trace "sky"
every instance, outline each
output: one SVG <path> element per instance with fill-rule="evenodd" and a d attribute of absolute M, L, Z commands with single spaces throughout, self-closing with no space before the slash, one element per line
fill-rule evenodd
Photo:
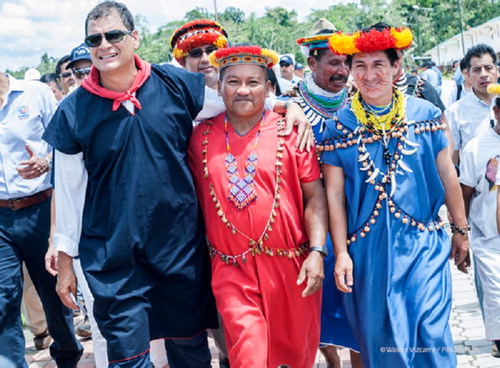
<path fill-rule="evenodd" d="M 41 57 L 44 53 L 57 58 L 70 53 L 71 49 L 83 42 L 84 34 L 84 23 L 87 14 L 100 0 L 0 0 L 0 72 L 7 69 L 18 70 L 24 66 L 33 67 L 38 65 Z M 225 0 L 122 0 L 134 16 L 138 14 L 145 16 L 152 31 L 156 30 L 160 26 L 175 20 L 181 20 L 187 12 L 197 7 L 206 8 L 209 12 L 214 13 L 214 1 L 217 3 L 217 9 L 219 13 L 230 6 L 234 6 L 244 11 L 247 17 L 253 12 L 259 17 L 264 15 L 265 7 L 275 7 L 280 6 L 297 12 L 299 17 L 308 15 L 312 10 L 321 9 L 326 9 L 330 6 L 342 3 L 353 2 L 348 0 L 272 0 L 241 0 L 235 1 Z"/>

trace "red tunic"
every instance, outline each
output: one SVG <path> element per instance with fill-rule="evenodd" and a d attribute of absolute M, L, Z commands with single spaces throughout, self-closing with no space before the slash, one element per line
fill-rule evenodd
<path fill-rule="evenodd" d="M 282 363 L 294 368 L 305 368 L 313 366 L 319 342 L 321 292 L 305 298 L 301 294 L 306 285 L 296 286 L 298 274 L 306 255 L 277 255 L 304 244 L 307 240 L 304 222 L 304 211 L 301 184 L 319 179 L 320 173 L 315 151 L 299 152 L 295 149 L 296 130 L 290 136 L 280 137 L 284 141 L 279 206 L 264 245 L 273 248 L 273 257 L 264 253 L 253 256 L 248 252 L 244 256 L 240 256 L 249 249 L 249 240 L 238 231 L 234 232 L 222 220 L 209 189 L 212 184 L 224 215 L 230 223 L 255 241 L 264 233 L 270 217 L 275 197 L 277 149 L 278 145 L 278 115 L 267 112 L 255 152 L 258 158 L 255 186 L 257 199 L 241 210 L 228 200 L 228 181 L 225 162 L 227 153 L 223 114 L 196 127 L 190 142 L 189 160 L 201 206 L 204 214 L 208 241 L 216 252 L 212 260 L 212 285 L 219 312 L 223 318 L 231 366 L 250 368 L 276 367 Z M 239 173 L 243 174 L 246 159 L 253 149 L 260 123 L 247 134 L 240 137 L 228 123 L 230 147 L 231 153 L 236 157 Z M 236 256 L 237 268 L 233 264 L 233 258 L 226 264 L 222 255 Z M 204 157 L 207 161 L 209 177 L 204 178 Z"/>

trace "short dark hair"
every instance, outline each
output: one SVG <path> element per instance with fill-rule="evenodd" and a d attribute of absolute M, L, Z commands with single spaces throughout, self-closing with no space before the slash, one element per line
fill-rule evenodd
<path fill-rule="evenodd" d="M 387 56 L 389 60 L 391 66 L 394 66 L 396 61 L 400 59 L 396 49 L 385 49 L 387 50 L 382 50 Z M 346 64 L 350 67 L 348 68 L 352 68 L 353 55 L 347 55 L 346 60 Z"/>
<path fill-rule="evenodd" d="M 432 66 L 432 62 L 430 61 L 424 61 L 421 65 L 422 68 L 431 68 Z"/>
<path fill-rule="evenodd" d="M 484 44 L 478 44 L 469 48 L 466 54 L 463 59 L 465 62 L 467 70 L 470 71 L 471 65 L 471 58 L 474 57 L 480 58 L 484 55 L 489 53 L 492 58 L 492 60 L 495 65 L 497 64 L 497 56 L 495 52 L 491 46 Z"/>
<path fill-rule="evenodd" d="M 282 93 L 278 82 L 277 77 L 273 69 L 272 68 L 268 68 L 267 71 L 267 78 L 271 83 L 271 85 L 274 89 L 275 87 L 276 95 L 277 96 L 281 96 Z"/>
<path fill-rule="evenodd" d="M 465 70 L 466 68 L 467 70 L 467 66 L 466 63 L 465 58 L 462 58 L 460 61 L 460 62 L 459 66 L 461 71 Z"/>
<path fill-rule="evenodd" d="M 62 57 L 61 57 L 57 63 L 56 66 L 55 70 L 56 78 L 61 74 L 61 65 L 65 63 L 70 61 L 71 58 L 70 55 L 66 55 Z"/>
<path fill-rule="evenodd" d="M 495 99 L 495 106 L 500 109 L 500 96 L 497 96 Z"/>
<path fill-rule="evenodd" d="M 116 10 L 118 13 L 125 27 L 129 30 L 133 30 L 135 26 L 133 17 L 131 13 L 126 6 L 122 3 L 114 1 L 105 1 L 95 6 L 88 14 L 86 18 L 85 25 L 85 35 L 87 35 L 87 31 L 88 25 L 91 20 L 96 20 L 103 17 L 109 16 L 112 12 L 112 10 Z"/>
<path fill-rule="evenodd" d="M 40 82 L 44 83 L 48 83 L 54 81 L 52 82 L 56 82 L 56 77 L 57 77 L 55 73 L 46 73 L 40 77 Z"/>
<path fill-rule="evenodd" d="M 377 23 L 372 25 L 368 27 L 361 30 L 361 32 L 368 32 L 374 29 L 380 32 L 384 31 L 386 29 L 390 29 L 391 27 L 390 25 L 384 22 L 379 22 Z M 395 62 L 400 59 L 400 57 L 396 49 L 395 48 L 391 48 L 391 49 L 382 50 L 387 56 L 392 67 L 393 65 L 394 67 Z M 352 66 L 353 55 L 348 55 L 346 59 L 346 62 L 350 69 Z"/>
<path fill-rule="evenodd" d="M 309 56 L 311 56 L 315 58 L 318 62 L 321 61 L 322 57 L 328 53 L 329 49 L 318 49 L 310 52 Z"/>

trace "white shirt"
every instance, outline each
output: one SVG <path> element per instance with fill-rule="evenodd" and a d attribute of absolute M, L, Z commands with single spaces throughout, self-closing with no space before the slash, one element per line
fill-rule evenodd
<path fill-rule="evenodd" d="M 484 132 L 491 128 L 491 106 L 478 98 L 475 93 L 469 93 L 449 107 L 445 112 L 446 116 L 454 141 L 454 151 L 461 151 L 471 139 L 479 134 Z"/>
<path fill-rule="evenodd" d="M 500 163 L 500 136 L 491 128 L 485 132 L 470 140 L 462 152 L 460 166 L 460 182 L 464 185 L 475 189 L 470 205 L 469 214 L 469 223 L 471 227 L 471 246 L 474 251 L 474 247 L 492 247 L 500 250 L 500 238 L 495 221 L 497 205 L 497 185 L 495 185 L 495 181 L 500 171 L 497 169 Z"/>
<path fill-rule="evenodd" d="M 9 75 L 9 90 L 3 104 L 0 108 L 0 199 L 13 199 L 32 195 L 51 187 L 50 175 L 44 174 L 39 177 L 28 180 L 22 178 L 17 171 L 19 163 L 30 158 L 29 154 L 25 147 L 27 143 L 38 157 L 45 157 L 51 151 L 51 147 L 41 138 L 57 107 L 57 102 L 50 88 L 41 82 L 17 80 Z"/>

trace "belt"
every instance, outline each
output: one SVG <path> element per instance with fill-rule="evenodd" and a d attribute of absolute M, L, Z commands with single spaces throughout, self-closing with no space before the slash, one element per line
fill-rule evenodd
<path fill-rule="evenodd" d="M 51 188 L 45 190 L 30 196 L 15 199 L 5 200 L 0 200 L 0 207 L 10 208 L 12 210 L 19 210 L 25 208 L 44 202 L 51 197 L 52 192 Z"/>

